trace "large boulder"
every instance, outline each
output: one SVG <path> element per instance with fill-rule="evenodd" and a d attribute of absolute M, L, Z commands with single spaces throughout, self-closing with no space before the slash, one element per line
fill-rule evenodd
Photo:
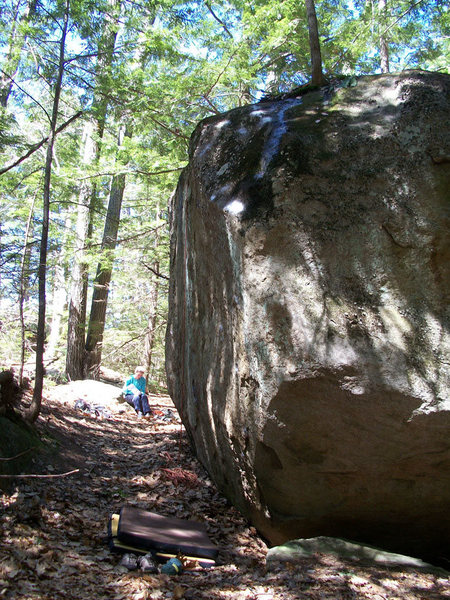
<path fill-rule="evenodd" d="M 383 545 L 388 549 L 432 558 L 447 551 L 450 538 L 450 506 L 449 275 L 450 76 L 410 70 L 399 75 L 381 75 L 336 83 L 328 88 L 243 107 L 201 122 L 192 136 L 190 158 L 172 202 L 170 309 L 167 333 L 167 373 L 170 392 L 200 458 L 219 487 L 273 544 L 295 537 L 336 536 Z"/>

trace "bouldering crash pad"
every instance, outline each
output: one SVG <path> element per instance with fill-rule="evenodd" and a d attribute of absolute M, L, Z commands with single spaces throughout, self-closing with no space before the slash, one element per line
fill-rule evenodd
<path fill-rule="evenodd" d="M 171 517 L 167 517 L 131 506 L 123 506 L 119 513 L 111 516 L 108 527 L 110 548 L 114 551 L 124 551 L 144 554 L 151 552 L 157 559 L 162 560 L 182 555 L 187 559 L 195 561 L 201 566 L 214 566 L 218 553 L 218 549 L 210 540 L 205 527 L 202 523 Z"/>

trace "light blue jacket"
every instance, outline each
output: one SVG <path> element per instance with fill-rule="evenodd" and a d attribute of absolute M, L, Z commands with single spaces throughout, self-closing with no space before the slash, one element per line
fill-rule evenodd
<path fill-rule="evenodd" d="M 135 390 L 133 390 L 132 386 L 138 389 L 140 393 L 145 393 L 146 387 L 146 381 L 144 377 L 137 379 L 132 375 L 126 381 L 123 388 L 123 395 L 130 394 L 135 395 Z"/>

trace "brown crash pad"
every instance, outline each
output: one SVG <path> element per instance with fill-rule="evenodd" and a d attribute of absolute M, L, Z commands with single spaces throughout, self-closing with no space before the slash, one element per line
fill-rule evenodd
<path fill-rule="evenodd" d="M 162 556 L 180 554 L 194 558 L 208 559 L 213 562 L 217 559 L 218 549 L 209 539 L 206 528 L 202 523 L 170 517 L 166 517 L 161 515 L 131 506 L 123 506 L 119 515 L 112 515 L 109 526 L 110 534 L 110 544 L 113 549 L 140 552 L 150 552 Z"/>

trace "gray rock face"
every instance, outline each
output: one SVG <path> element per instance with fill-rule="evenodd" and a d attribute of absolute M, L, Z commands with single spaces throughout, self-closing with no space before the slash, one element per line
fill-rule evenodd
<path fill-rule="evenodd" d="M 167 370 L 170 392 L 202 461 L 222 491 L 245 513 L 271 542 L 321 535 L 349 538 L 424 557 L 443 551 L 450 539 L 450 510 L 449 294 L 450 290 L 448 230 L 450 189 L 449 76 L 415 71 L 360 79 L 356 87 L 340 88 L 328 99 L 319 92 L 240 108 L 201 122 L 192 136 L 190 162 L 182 176 L 172 204 L 170 312 L 167 333 Z"/>

